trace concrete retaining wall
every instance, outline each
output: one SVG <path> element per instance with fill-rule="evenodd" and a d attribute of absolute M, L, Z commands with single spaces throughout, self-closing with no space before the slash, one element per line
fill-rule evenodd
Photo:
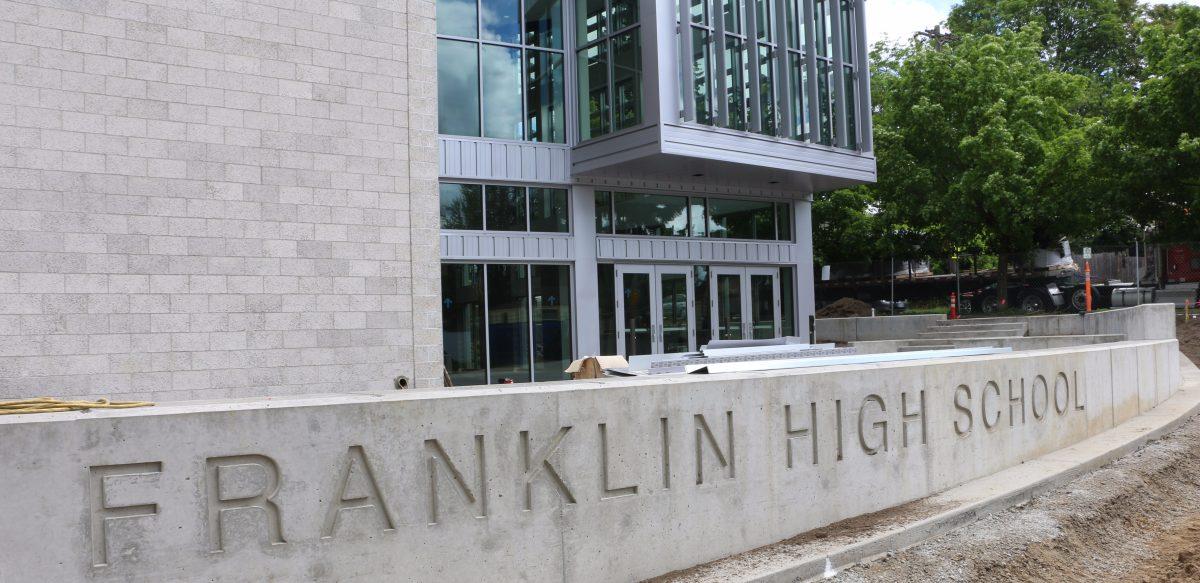
<path fill-rule="evenodd" d="M 1175 338 L 1174 306 L 1170 304 L 1148 304 L 1140 306 L 1095 312 L 1082 316 L 1075 314 L 1064 314 L 1026 317 L 1029 336 L 1052 336 L 1094 334 L 1125 334 L 1127 340 L 1150 340 Z M 919 338 L 919 334 L 938 321 L 945 320 L 945 315 L 884 316 L 871 318 L 845 318 L 819 319 L 815 321 L 817 339 L 829 342 L 843 342 L 912 339 Z"/>
<path fill-rule="evenodd" d="M 1171 395 L 1180 383 L 1177 343 L 1168 339 L 988 356 L 779 372 L 281 398 L 207 404 L 176 404 L 134 410 L 0 417 L 0 517 L 0 579 L 7 581 L 319 581 L 623 581 L 640 579 L 764 545 L 831 522 L 901 504 L 1076 443 L 1154 407 Z"/>
<path fill-rule="evenodd" d="M 918 338 L 918 334 L 937 322 L 946 320 L 945 314 L 931 314 L 927 315 L 890 316 L 854 318 L 832 318 L 815 320 L 815 336 L 818 341 L 831 342 L 850 342 L 862 340 L 884 340 Z"/>
<path fill-rule="evenodd" d="M 1104 335 L 1082 335 L 1023 337 L 967 338 L 943 339 L 937 340 L 941 344 L 952 345 L 957 348 L 982 347 L 1007 347 L 1016 350 L 1036 350 L 1088 345 L 1101 343 L 1118 342 L 1126 339 L 1120 334 L 1106 334 Z M 871 354 L 896 352 L 910 341 L 906 340 L 853 341 L 850 345 L 856 349 L 858 354 Z"/>

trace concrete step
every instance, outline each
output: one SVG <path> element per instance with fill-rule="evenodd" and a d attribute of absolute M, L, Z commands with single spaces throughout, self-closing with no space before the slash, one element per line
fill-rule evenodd
<path fill-rule="evenodd" d="M 945 349 L 947 350 L 956 348 L 956 346 L 951 344 L 932 344 L 928 345 L 910 345 L 898 347 L 897 352 L 906 352 L 930 350 L 941 350 Z"/>
<path fill-rule="evenodd" d="M 1022 321 L 1021 323 L 998 323 L 976 324 L 972 323 L 949 326 L 933 326 L 927 329 L 926 332 L 951 332 L 968 331 L 985 332 L 997 330 L 1003 331 L 1012 330 L 1028 330 L 1028 325 Z"/>
<path fill-rule="evenodd" d="M 1012 324 L 1027 323 L 1027 318 L 1018 316 L 1007 316 L 1003 317 L 988 317 L 962 318 L 955 320 L 939 320 L 934 324 L 938 326 L 954 326 L 973 325 L 996 324 Z"/>
<path fill-rule="evenodd" d="M 1026 328 L 1011 328 L 1009 329 L 995 329 L 984 331 L 976 331 L 972 330 L 960 331 L 952 330 L 924 332 L 918 333 L 918 338 L 928 339 L 985 338 L 1008 337 L 1022 337 L 1026 335 Z"/>

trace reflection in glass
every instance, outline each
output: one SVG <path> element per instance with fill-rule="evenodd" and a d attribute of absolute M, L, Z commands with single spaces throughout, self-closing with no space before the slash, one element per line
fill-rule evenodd
<path fill-rule="evenodd" d="M 486 40 L 491 40 L 517 44 L 521 42 L 520 19 L 520 0 L 481 0 L 481 37 Z"/>
<path fill-rule="evenodd" d="M 712 316 L 710 300 L 709 266 L 698 265 L 693 267 L 694 289 L 694 304 L 696 308 L 696 323 L 697 348 L 702 347 L 708 344 L 712 336 Z"/>
<path fill-rule="evenodd" d="M 632 235 L 665 236 L 686 236 L 688 231 L 688 210 L 687 197 L 677 196 L 618 192 L 614 194 L 615 234 Z"/>
<path fill-rule="evenodd" d="M 662 341 L 662 353 L 677 353 L 689 351 L 689 337 L 688 316 L 689 312 L 687 278 L 686 274 L 680 273 L 662 273 L 659 280 L 660 286 Z"/>
<path fill-rule="evenodd" d="M 820 126 L 819 143 L 832 146 L 833 140 L 832 117 L 831 111 L 833 99 L 831 93 L 831 81 L 832 71 L 828 61 L 817 59 L 817 76 L 819 109 L 818 114 Z"/>
<path fill-rule="evenodd" d="M 718 339 L 725 340 L 735 340 L 743 338 L 742 325 L 741 276 L 732 274 L 717 274 L 717 299 L 717 331 Z"/>
<path fill-rule="evenodd" d="M 699 197 L 691 197 L 689 200 L 689 236 L 694 237 L 705 237 L 707 233 L 707 224 L 706 199 Z"/>
<path fill-rule="evenodd" d="M 534 379 L 538 381 L 562 380 L 568 377 L 563 372 L 570 363 L 572 354 L 571 339 L 571 297 L 570 268 L 562 265 L 532 265 L 533 346 Z"/>
<path fill-rule="evenodd" d="M 546 48 L 562 48 L 562 10 L 559 0 L 525 0 L 525 45 Z"/>
<path fill-rule="evenodd" d="M 526 92 L 528 119 L 526 140 L 559 143 L 565 142 L 565 126 L 563 64 L 562 54 L 530 49 L 526 51 L 526 65 L 527 75 Z"/>
<path fill-rule="evenodd" d="M 602 355 L 617 355 L 617 337 L 615 301 L 615 270 L 613 264 L 598 264 L 598 289 L 600 348 Z"/>
<path fill-rule="evenodd" d="M 743 41 L 735 37 L 727 37 L 725 45 L 726 79 L 726 101 L 728 116 L 728 128 L 740 130 L 746 130 L 746 97 L 744 93 L 744 60 L 745 54 Z"/>
<path fill-rule="evenodd" d="M 581 45 L 592 42 L 608 34 L 606 9 L 604 0 L 577 0 L 576 6 L 577 22 L 577 28 L 576 43 Z"/>
<path fill-rule="evenodd" d="M 709 237 L 726 238 L 770 240 L 775 239 L 774 226 L 774 205 L 770 202 L 712 198 L 709 201 Z"/>
<path fill-rule="evenodd" d="M 622 285 L 622 294 L 624 306 L 624 320 L 622 324 L 625 336 L 625 356 L 651 354 L 652 348 L 650 274 L 646 273 L 625 273 L 621 275 Z"/>
<path fill-rule="evenodd" d="M 536 232 L 557 232 L 564 233 L 569 231 L 568 195 L 566 189 L 542 188 L 529 188 L 530 230 Z"/>
<path fill-rule="evenodd" d="M 595 191 L 595 204 L 596 230 L 597 234 L 612 234 L 613 230 L 612 211 L 612 197 L 611 192 L 605 191 Z"/>
<path fill-rule="evenodd" d="M 580 139 L 585 140 L 606 134 L 610 131 L 610 98 L 608 84 L 608 66 L 607 43 L 600 44 L 581 50 L 578 55 L 578 73 L 580 110 Z"/>
<path fill-rule="evenodd" d="M 814 12 L 814 43 L 817 55 L 827 57 L 831 56 L 831 45 L 832 41 L 829 32 L 829 16 L 827 8 L 827 0 L 814 0 L 813 8 Z"/>
<path fill-rule="evenodd" d="M 846 147 L 850 149 L 857 149 L 858 145 L 857 134 L 856 97 L 856 86 L 854 69 L 850 67 L 844 67 L 845 96 L 845 102 L 842 107 L 846 110 L 847 124 Z"/>
<path fill-rule="evenodd" d="M 760 102 L 761 133 L 773 136 L 776 132 L 776 111 L 774 95 L 773 57 L 774 51 L 769 45 L 759 45 L 759 76 L 758 91 Z"/>
<path fill-rule="evenodd" d="M 611 16 L 612 28 L 613 32 L 621 30 L 638 22 L 638 4 L 637 0 L 611 0 Z"/>
<path fill-rule="evenodd" d="M 444 366 L 454 386 L 487 384 L 486 367 L 486 348 L 483 279 L 483 266 L 476 264 L 442 264 L 441 271 Z"/>
<path fill-rule="evenodd" d="M 530 376 L 528 283 L 527 278 L 527 265 L 488 264 L 486 268 L 488 308 L 489 359 L 491 368 L 491 379 L 492 383 L 513 382 L 529 382 Z"/>
<path fill-rule="evenodd" d="M 742 4 L 741 0 L 722 0 L 722 6 L 725 22 L 724 24 L 725 32 L 729 34 L 741 34 L 742 30 L 742 17 L 741 12 Z"/>
<path fill-rule="evenodd" d="M 794 268 L 789 266 L 780 267 L 780 277 L 781 333 L 784 336 L 796 336 L 795 308 L 794 279 Z"/>
<path fill-rule="evenodd" d="M 614 119 L 614 131 L 635 126 L 641 123 L 641 70 L 640 37 L 639 30 L 635 29 L 616 36 L 612 41 Z"/>
<path fill-rule="evenodd" d="M 698 123 L 709 125 L 713 124 L 713 117 L 711 97 L 712 88 L 710 74 L 710 62 L 709 31 L 698 28 L 692 28 L 693 40 L 694 95 L 695 103 L 695 116 Z"/>
<path fill-rule="evenodd" d="M 440 195 L 440 207 L 441 229 L 483 230 L 482 188 L 478 185 L 470 184 L 443 183 L 439 185 Z"/>
<path fill-rule="evenodd" d="M 519 140 L 523 138 L 523 124 L 520 49 L 485 44 L 482 48 L 483 60 L 483 94 L 487 96 L 483 103 L 484 137 Z"/>
<path fill-rule="evenodd" d="M 854 44 L 853 40 L 855 32 L 853 24 L 853 6 L 851 0 L 841 0 L 840 2 L 842 53 L 844 63 L 854 63 L 855 52 L 853 48 Z"/>
<path fill-rule="evenodd" d="M 436 24 L 437 34 L 473 38 L 477 38 L 477 28 L 478 18 L 476 0 L 436 0 Z"/>
<path fill-rule="evenodd" d="M 438 108 L 439 134 L 455 135 L 480 136 L 478 64 L 477 45 L 473 43 L 438 39 Z"/>
<path fill-rule="evenodd" d="M 750 275 L 752 339 L 767 339 L 775 337 L 775 310 L 774 277 L 770 275 Z"/>
<path fill-rule="evenodd" d="M 797 17 L 796 12 L 798 7 L 803 5 L 801 1 L 785 1 L 786 8 L 787 40 L 787 47 L 794 49 L 802 49 L 805 37 L 805 28 L 803 23 Z"/>
<path fill-rule="evenodd" d="M 807 86 L 808 73 L 803 56 L 795 53 L 790 53 L 789 57 L 792 69 L 790 94 L 792 106 L 794 126 L 792 138 L 805 139 L 805 128 L 808 123 L 809 105 Z"/>
<path fill-rule="evenodd" d="M 527 231 L 525 190 L 523 187 L 486 185 L 486 226 L 488 230 L 497 231 Z"/>
<path fill-rule="evenodd" d="M 753 0 L 755 7 L 757 35 L 758 40 L 769 42 L 773 42 L 774 0 Z"/>
<path fill-rule="evenodd" d="M 788 203 L 776 203 L 776 239 L 782 241 L 791 241 L 792 237 L 791 232 L 791 210 Z"/>
<path fill-rule="evenodd" d="M 698 24 L 707 25 L 708 23 L 708 0 L 690 0 L 690 9 L 691 21 Z"/>

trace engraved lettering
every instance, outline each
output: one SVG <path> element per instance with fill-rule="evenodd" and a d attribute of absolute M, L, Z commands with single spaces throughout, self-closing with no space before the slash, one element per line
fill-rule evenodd
<path fill-rule="evenodd" d="M 961 419 L 954 420 L 954 426 L 956 433 L 960 436 L 965 436 L 969 434 L 973 427 L 973 414 L 970 405 L 972 399 L 971 390 L 968 385 L 962 384 L 957 387 L 955 392 L 954 405 L 959 412 L 966 417 L 965 429 L 960 423 Z M 966 404 L 964 405 L 960 399 L 965 394 Z"/>
<path fill-rule="evenodd" d="M 843 461 L 843 430 L 842 409 L 841 400 L 835 400 L 835 417 L 836 449 L 836 461 Z"/>
<path fill-rule="evenodd" d="M 907 402 L 908 393 L 904 392 L 901 393 L 902 433 L 902 441 L 903 447 L 908 447 L 909 440 L 908 436 L 909 430 L 909 423 L 919 419 L 921 423 L 921 445 L 927 444 L 927 422 L 926 409 L 925 390 L 919 391 L 919 406 L 915 412 L 909 414 Z"/>
<path fill-rule="evenodd" d="M 521 431 L 520 436 L 522 455 L 525 470 L 524 477 L 525 510 L 532 510 L 533 494 L 533 481 L 540 476 L 545 475 L 561 498 L 568 503 L 575 504 L 576 500 L 571 491 L 559 472 L 551 463 L 548 458 L 556 453 L 567 433 L 571 430 L 570 426 L 560 428 L 554 437 L 535 455 L 531 455 L 531 438 L 528 431 Z"/>
<path fill-rule="evenodd" d="M 997 425 L 1001 417 L 1002 413 L 998 405 L 995 411 L 995 416 L 989 419 L 988 411 L 989 395 L 994 394 L 997 400 L 1000 398 L 1000 390 L 996 382 L 992 381 L 988 381 L 983 389 L 981 397 L 981 416 L 985 429 L 991 430 Z M 1010 416 L 1011 414 L 1011 401 L 1010 403 Z"/>
<path fill-rule="evenodd" d="M 785 422 L 787 465 L 789 469 L 794 467 L 794 440 L 804 437 L 810 438 L 812 464 L 817 464 L 818 458 L 818 453 L 816 427 L 816 402 L 810 402 L 810 418 L 809 427 L 803 427 L 799 428 L 793 427 L 793 419 L 791 411 L 791 405 L 785 405 Z"/>
<path fill-rule="evenodd" d="M 1037 375 L 1033 380 L 1030 393 L 1031 409 L 1036 420 L 1043 420 L 1050 405 L 1049 401 L 1050 397 L 1049 392 L 1049 388 L 1046 379 L 1041 375 Z M 1038 408 L 1037 389 L 1040 381 L 1042 396 L 1042 406 L 1040 414 Z"/>
<path fill-rule="evenodd" d="M 1019 403 L 1021 415 L 1021 423 L 1023 426 L 1026 422 L 1026 417 L 1024 405 L 1025 403 L 1025 383 L 1024 379 L 1020 379 L 1020 397 L 1013 397 L 1013 381 L 1010 379 L 1008 383 L 1010 422 L 1010 427 L 1015 426 L 1015 416 L 1013 412 L 1014 403 Z"/>
<path fill-rule="evenodd" d="M 361 445 L 356 445 L 349 448 L 340 469 L 337 488 L 326 515 L 322 530 L 322 538 L 332 538 L 336 532 L 339 518 L 343 511 L 366 509 L 372 510 L 383 531 L 395 530 L 395 521 L 382 495 L 376 479 L 374 471 Z M 351 483 L 355 476 L 360 476 L 362 484 L 357 490 L 351 491 Z"/>
<path fill-rule="evenodd" d="M 602 492 L 601 499 L 606 499 L 634 495 L 638 494 L 638 485 L 634 485 L 619 487 L 612 487 L 610 479 L 610 470 L 609 451 L 607 431 L 607 424 L 601 423 L 599 427 L 601 446 L 601 461 L 602 471 L 601 486 Z"/>
<path fill-rule="evenodd" d="M 106 527 L 109 521 L 149 517 L 158 515 L 158 504 L 152 502 L 120 505 L 109 499 L 113 496 L 105 489 L 109 479 L 125 478 L 136 481 L 143 481 L 153 477 L 157 479 L 162 473 L 162 462 L 147 462 L 126 464 L 93 466 L 89 467 L 89 490 L 90 522 L 89 536 L 91 545 L 93 567 L 106 567 L 109 563 Z"/>
<path fill-rule="evenodd" d="M 669 489 L 671 480 L 670 461 L 669 433 L 668 418 L 662 417 L 660 421 L 662 444 L 662 454 L 661 456 L 663 489 Z"/>
<path fill-rule="evenodd" d="M 876 394 L 869 394 L 863 401 L 859 411 L 858 426 L 858 435 L 861 447 L 869 455 L 875 455 L 881 449 L 886 452 L 888 448 L 887 422 L 886 418 L 871 423 L 873 428 L 881 430 L 882 438 L 881 445 L 872 446 L 868 445 L 864 431 L 864 420 L 866 417 L 866 407 L 868 403 L 875 403 L 879 408 L 881 412 L 886 413 L 886 407 L 882 398 Z"/>
<path fill-rule="evenodd" d="M 251 510 L 260 511 L 265 519 L 268 540 L 272 545 L 285 544 L 281 525 L 280 510 L 274 499 L 280 487 L 280 474 L 276 461 L 264 455 L 251 454 L 243 455 L 206 458 L 207 494 L 208 535 L 210 552 L 224 552 L 226 545 L 223 529 L 226 513 Z M 246 473 L 253 469 L 262 473 L 265 483 L 254 492 L 245 492 Z"/>
<path fill-rule="evenodd" d="M 1075 397 L 1075 403 L 1074 410 L 1081 411 L 1085 409 L 1085 404 L 1083 400 L 1080 396 L 1080 387 L 1078 379 L 1078 370 L 1073 371 L 1073 385 Z"/>
<path fill-rule="evenodd" d="M 1070 384 L 1065 373 L 1059 372 L 1056 378 L 1054 390 L 1054 394 L 1055 410 L 1058 415 L 1064 415 L 1067 411 L 1069 407 L 1070 395 Z M 1060 403 L 1059 392 L 1060 383 L 1062 388 L 1062 399 Z"/>
<path fill-rule="evenodd" d="M 706 441 L 714 453 L 720 466 L 726 470 L 726 476 L 731 479 L 735 477 L 734 454 L 734 439 L 732 411 L 726 411 L 727 423 L 727 451 L 723 451 L 703 414 L 694 414 L 695 438 L 696 485 L 704 484 L 704 449 L 703 445 Z"/>
<path fill-rule="evenodd" d="M 425 440 L 429 478 L 429 524 L 438 524 L 440 502 L 438 494 L 439 475 L 451 483 L 455 491 L 466 504 L 475 507 L 475 518 L 483 518 L 487 516 L 487 489 L 486 470 L 483 435 L 475 435 L 474 440 L 477 490 L 472 490 L 458 467 L 437 439 L 429 439 Z"/>

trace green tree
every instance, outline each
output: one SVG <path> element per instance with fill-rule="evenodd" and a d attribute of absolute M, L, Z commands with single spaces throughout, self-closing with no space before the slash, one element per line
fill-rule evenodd
<path fill-rule="evenodd" d="M 952 9 L 947 23 L 954 34 L 994 35 L 1004 31 L 1040 30 L 1040 42 L 1044 50 L 1042 57 L 1058 70 L 1114 80 L 1129 79 L 1137 74 L 1139 64 L 1136 53 L 1136 23 L 1141 12 L 1136 0 L 965 0 Z"/>
<path fill-rule="evenodd" d="M 1034 249 L 1053 246 L 1060 238 L 1094 231 L 1106 213 L 1096 211 L 1092 188 L 1094 134 L 1104 133 L 1104 124 L 1081 113 L 1091 98 L 1091 81 L 1086 77 L 1054 69 L 1042 60 L 1041 29 L 1031 26 L 1019 32 L 1003 31 L 995 35 L 966 34 L 946 46 L 916 42 L 885 58 L 875 119 L 879 183 L 873 188 L 892 232 L 897 224 L 922 235 L 927 249 L 945 251 L 978 245 L 1000 255 L 1001 296 L 1003 300 L 1009 259 L 1030 254 Z"/>
<path fill-rule="evenodd" d="M 1145 76 L 1137 86 L 1112 98 L 1109 109 L 1114 123 L 1099 142 L 1098 152 L 1108 163 L 1101 167 L 1099 179 L 1113 204 L 1141 227 L 1153 230 L 1155 237 L 1163 241 L 1193 240 L 1200 237 L 1200 8 L 1184 5 L 1155 7 L 1149 10 L 1149 17 L 1140 30 L 1139 54 L 1145 65 Z"/>

